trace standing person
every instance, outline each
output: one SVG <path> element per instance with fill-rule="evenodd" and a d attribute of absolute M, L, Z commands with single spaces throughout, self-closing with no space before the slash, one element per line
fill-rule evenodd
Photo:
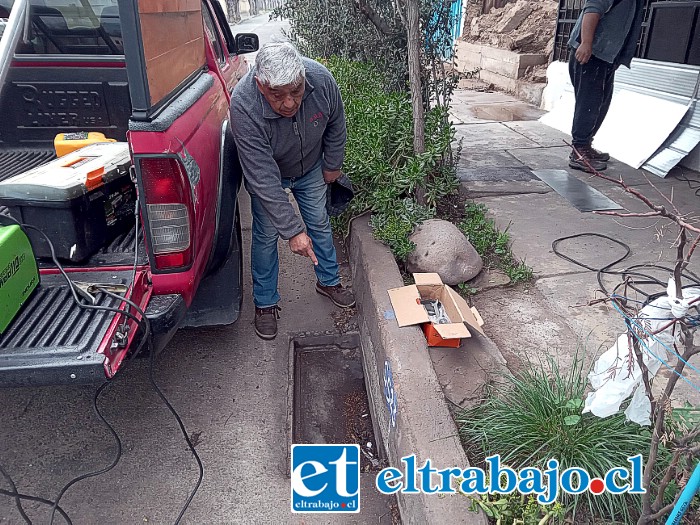
<path fill-rule="evenodd" d="M 273 42 L 263 46 L 258 53 L 255 66 L 236 86 L 231 100 L 231 123 L 246 186 L 251 198 L 253 219 L 251 256 L 256 334 L 263 339 L 272 339 L 277 335 L 278 305 L 278 237 L 288 241 L 292 252 L 310 258 L 314 265 L 317 278 L 316 291 L 330 298 L 335 305 L 346 309 L 355 305 L 353 293 L 341 285 L 339 271 L 329 218 L 326 208 L 327 185 L 341 176 L 346 138 L 344 107 L 337 84 L 329 71 L 319 63 L 301 56 L 291 43 Z M 290 189 L 296 200 L 302 217 L 296 215 L 285 189 Z"/>
<path fill-rule="evenodd" d="M 643 0 L 586 0 L 581 14 L 571 34 L 569 45 L 572 49 L 569 65 L 569 71 L 574 90 L 576 103 L 572 131 L 572 143 L 577 151 L 572 151 L 569 161 L 570 167 L 588 172 L 605 170 L 610 156 L 592 148 L 592 143 L 608 112 L 613 94 L 615 72 L 620 65 L 630 66 L 641 32 L 643 17 Z"/>

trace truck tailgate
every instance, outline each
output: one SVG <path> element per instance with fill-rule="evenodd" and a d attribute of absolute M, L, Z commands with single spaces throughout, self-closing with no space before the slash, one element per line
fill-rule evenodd
<path fill-rule="evenodd" d="M 63 276 L 57 273 L 42 273 L 40 285 L 4 334 L 0 335 L 0 386 L 14 386 L 76 382 L 85 383 L 103 380 L 115 374 L 126 355 L 128 346 L 121 348 L 113 344 L 114 336 L 123 322 L 123 316 L 117 313 L 84 309 L 75 303 L 70 289 Z M 70 272 L 70 279 L 86 283 L 117 284 L 126 285 L 129 289 L 126 296 L 144 308 L 150 296 L 150 287 L 144 271 L 137 272 L 136 287 L 132 283 L 134 275 L 130 270 Z M 96 294 L 97 305 L 115 308 L 120 307 L 121 301 L 103 294 Z M 129 324 L 128 340 L 133 342 L 138 326 L 132 320 Z"/>

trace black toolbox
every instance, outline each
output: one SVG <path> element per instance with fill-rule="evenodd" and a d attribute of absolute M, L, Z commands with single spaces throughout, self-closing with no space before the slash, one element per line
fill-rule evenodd
<path fill-rule="evenodd" d="M 0 204 L 8 207 L 10 215 L 20 222 L 36 227 L 48 236 L 53 244 L 57 258 L 73 262 L 82 262 L 117 236 L 133 226 L 135 209 L 135 189 L 129 177 L 130 158 L 128 144 L 124 142 L 92 144 L 38 167 L 0 182 Z M 31 229 L 27 230 L 36 257 L 51 257 L 50 247 L 40 234 Z"/>

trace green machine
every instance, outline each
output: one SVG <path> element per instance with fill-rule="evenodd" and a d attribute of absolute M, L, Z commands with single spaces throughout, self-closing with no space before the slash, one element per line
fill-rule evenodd
<path fill-rule="evenodd" d="M 0 335 L 6 330 L 39 283 L 39 275 L 37 263 L 30 243 L 26 235 L 19 225 L 0 225 Z"/>

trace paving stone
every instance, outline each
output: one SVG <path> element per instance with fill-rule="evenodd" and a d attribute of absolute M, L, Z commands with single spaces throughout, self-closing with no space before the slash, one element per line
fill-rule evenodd
<path fill-rule="evenodd" d="M 466 138 L 458 163 L 458 173 L 464 170 L 490 168 L 525 168 L 526 166 L 512 155 L 506 151 L 502 150 L 493 150 L 475 149 L 464 147 L 467 143 Z"/>
<path fill-rule="evenodd" d="M 505 150 L 509 148 L 529 148 L 537 145 L 535 142 L 514 131 L 501 123 L 491 123 L 487 124 L 465 124 L 456 127 L 456 136 L 458 140 L 463 139 L 463 148 L 475 149 L 479 149 L 490 152 L 494 150 Z"/>
<path fill-rule="evenodd" d="M 534 181 L 462 181 L 460 190 L 465 197 L 469 199 L 476 199 L 485 197 L 537 193 L 547 193 L 553 191 L 548 185 L 541 181 L 538 180 Z"/>
<path fill-rule="evenodd" d="M 540 121 L 530 121 L 508 122 L 504 124 L 511 129 L 525 136 L 539 145 L 545 147 L 564 146 L 564 140 L 570 142 L 571 138 L 570 136 L 559 131 L 544 125 Z"/>
<path fill-rule="evenodd" d="M 517 168 L 505 167 L 478 167 L 480 168 L 462 169 L 457 169 L 457 175 L 460 181 L 503 182 L 518 181 L 518 182 L 538 180 L 529 168 L 521 167 Z"/>

